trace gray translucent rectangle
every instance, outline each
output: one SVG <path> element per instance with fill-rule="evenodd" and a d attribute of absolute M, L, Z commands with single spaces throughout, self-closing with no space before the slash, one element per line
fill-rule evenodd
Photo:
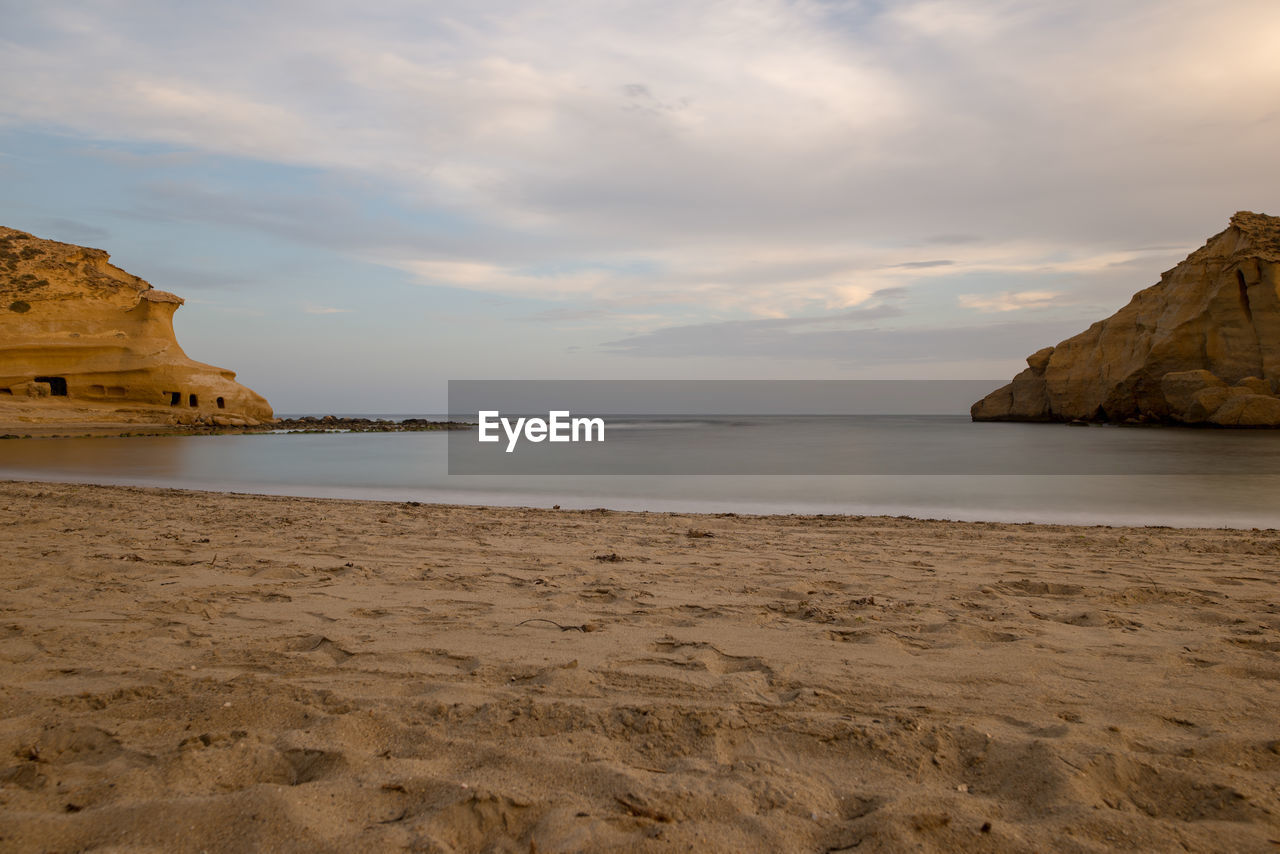
<path fill-rule="evenodd" d="M 450 432 L 448 439 L 449 474 L 511 475 L 969 475 L 1280 474 L 1280 431 L 1199 429 L 1172 427 L 1080 427 L 1058 424 L 973 423 L 967 415 L 968 406 L 1000 384 L 991 381 L 449 381 L 449 412 L 454 420 L 477 421 L 481 412 L 490 412 L 488 435 L 498 441 L 481 442 L 479 429 Z M 507 429 L 493 422 L 505 417 L 513 430 L 522 418 L 561 422 L 562 438 L 572 438 L 572 419 L 600 419 L 604 441 L 580 422 L 577 441 L 535 441 L 521 429 L 513 443 Z"/>
<path fill-rule="evenodd" d="M 770 415 L 968 414 L 971 404 L 1002 384 L 999 380 L 927 380 L 905 381 L 871 380 L 827 381 L 790 380 L 564 381 L 451 380 L 448 384 L 449 413 L 456 417 L 474 417 L 479 411 L 498 409 L 506 412 L 543 415 L 552 409 L 586 413 L 647 416 Z"/>

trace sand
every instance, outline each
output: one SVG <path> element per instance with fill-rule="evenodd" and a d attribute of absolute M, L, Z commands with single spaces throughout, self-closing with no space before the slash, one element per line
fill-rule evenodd
<path fill-rule="evenodd" d="M 931 522 L 899 518 L 748 516 L 473 508 L 32 483 L 0 483 L 0 849 L 7 851 L 1007 851 L 1276 851 L 1280 831 L 1280 532 Z"/>

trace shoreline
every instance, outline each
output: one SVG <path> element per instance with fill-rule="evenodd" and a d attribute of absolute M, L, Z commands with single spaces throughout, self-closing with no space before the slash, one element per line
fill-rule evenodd
<path fill-rule="evenodd" d="M 1280 738 L 1273 723 L 1280 692 L 1277 532 L 924 521 L 897 517 L 772 516 L 498 508 L 0 481 L 0 743 L 0 848 L 318 849 L 726 851 L 1117 849 L 1267 850 L 1280 835 Z"/>
<path fill-rule="evenodd" d="M 63 424 L 7 422 L 0 423 L 0 440 L 48 438 L 117 438 L 177 436 L 351 432 L 427 432 L 472 429 L 475 423 L 409 417 L 397 420 L 365 417 L 346 417 L 329 415 L 273 419 L 271 423 L 250 424 L 171 424 L 138 422 Z"/>
<path fill-rule="evenodd" d="M 638 496 L 600 496 L 567 499 L 553 493 L 516 493 L 508 504 L 501 501 L 508 496 L 500 492 L 477 492 L 481 499 L 471 502 L 458 499 L 470 494 L 462 490 L 429 489 L 413 490 L 390 486 L 353 487 L 317 484 L 260 484 L 262 491 L 252 491 L 244 483 L 228 484 L 173 485 L 155 478 L 84 480 L 82 474 L 43 472 L 40 478 L 30 471 L 0 471 L 0 484 L 46 484 L 153 491 L 170 491 L 181 494 L 234 495 L 253 497 L 364 503 L 407 504 L 500 512 L 516 510 L 574 512 L 603 511 L 610 513 L 752 518 L 757 519 L 896 519 L 942 524 L 1036 526 L 1057 528 L 1202 531 L 1228 533 L 1280 533 L 1280 525 L 1263 520 L 1243 520 L 1234 524 L 1218 522 L 1191 524 L 1178 518 L 1161 520 L 1119 519 L 1107 513 L 1108 522 L 1077 518 L 1053 519 L 999 518 L 1006 510 L 992 509 L 986 517 L 961 518 L 894 511 L 915 509 L 881 505 L 859 510 L 823 509 L 821 505 L 788 509 L 732 504 L 728 506 L 705 506 L 722 502 L 707 498 L 671 499 L 678 506 L 660 507 L 636 506 L 649 500 Z"/>
<path fill-rule="evenodd" d="M 379 505 L 397 505 L 495 513 L 516 512 L 577 514 L 607 514 L 703 518 L 738 518 L 746 520 L 779 521 L 911 522 L 937 525 L 1034 527 L 1054 530 L 1077 529 L 1084 531 L 1172 531 L 1192 533 L 1253 534 L 1280 536 L 1280 526 L 1179 525 L 1162 523 L 1142 524 L 1088 522 L 985 519 L 962 519 L 894 513 L 786 512 L 727 510 L 640 509 L 598 506 L 564 507 L 560 505 L 471 503 L 459 501 L 439 501 L 410 498 L 308 494 L 288 492 L 256 492 L 235 488 L 220 489 L 172 486 L 141 483 L 103 483 L 79 480 L 48 480 L 0 474 L 0 492 L 7 486 L 60 486 L 151 493 L 173 493 L 185 497 L 217 496 Z"/>

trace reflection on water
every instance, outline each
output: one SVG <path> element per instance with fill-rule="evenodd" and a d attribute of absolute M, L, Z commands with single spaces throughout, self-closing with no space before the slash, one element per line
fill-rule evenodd
<path fill-rule="evenodd" d="M 250 435 L 12 440 L 0 442 L 0 477 L 301 495 L 480 504 L 753 513 L 779 512 L 876 514 L 980 520 L 1255 527 L 1280 527 L 1280 476 L 1206 473 L 1167 475 L 926 474 L 824 475 L 448 475 L 448 434 L 433 433 Z M 1129 442 L 1146 431 L 1089 429 L 1098 443 Z M 1074 427 L 1036 425 L 1048 449 Z M 909 454 L 913 438 L 899 429 L 890 453 Z M 1192 440 L 1199 454 L 1212 447 L 1212 433 Z M 964 454 L 963 438 L 948 453 Z M 761 443 L 776 443 L 778 437 L 761 434 Z M 1022 433 L 1021 442 L 1035 441 L 1036 433 Z M 942 442 L 936 430 L 925 439 Z"/>

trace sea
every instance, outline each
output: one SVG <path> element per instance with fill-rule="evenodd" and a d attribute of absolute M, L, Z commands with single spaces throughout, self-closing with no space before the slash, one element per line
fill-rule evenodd
<path fill-rule="evenodd" d="M 1100 525 L 1161 525 L 1199 527 L 1280 528 L 1280 431 L 975 423 L 959 415 L 738 417 L 613 418 L 594 464 L 521 470 L 476 474 L 459 453 L 475 445 L 475 431 L 279 433 L 117 438 L 41 438 L 0 441 L 0 479 L 115 484 L 263 494 L 482 505 L 715 513 L 884 515 L 936 519 Z M 576 450 L 563 445 L 555 450 L 571 463 Z M 389 420 L 430 415 L 380 415 Z"/>

